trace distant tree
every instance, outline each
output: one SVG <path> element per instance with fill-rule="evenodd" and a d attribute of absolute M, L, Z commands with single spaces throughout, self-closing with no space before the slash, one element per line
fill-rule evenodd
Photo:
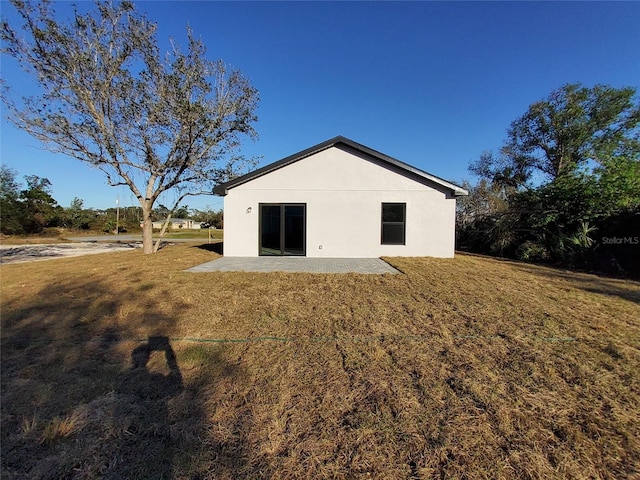
<path fill-rule="evenodd" d="M 20 192 L 20 198 L 24 207 L 23 211 L 24 213 L 23 223 L 24 229 L 27 233 L 40 233 L 45 227 L 56 226 L 61 212 L 57 203 L 51 195 L 51 182 L 47 179 L 32 175 L 30 176 L 24 176 L 28 187 Z"/>
<path fill-rule="evenodd" d="M 216 211 L 210 223 L 212 227 L 220 229 L 224 228 L 223 227 L 223 221 L 224 217 L 223 214 L 223 210 Z"/>
<path fill-rule="evenodd" d="M 188 206 L 184 205 L 186 206 L 181 206 L 176 209 L 173 214 L 176 218 L 181 218 L 185 219 L 190 217 Z"/>
<path fill-rule="evenodd" d="M 16 172 L 2 164 L 0 167 L 0 231 L 4 234 L 19 234 L 24 232 L 24 228 L 22 224 L 23 214 L 23 206 L 20 200 L 20 187 L 16 180 Z"/>
<path fill-rule="evenodd" d="M 153 211 L 153 217 L 154 221 L 164 221 L 170 214 L 171 213 L 169 208 L 162 204 L 158 204 L 158 205 Z"/>
<path fill-rule="evenodd" d="M 152 241 L 152 214 L 154 205 L 162 193 L 174 191 L 176 200 L 171 211 L 187 196 L 211 193 L 213 185 L 231 178 L 248 162 L 237 154 L 242 136 L 255 137 L 254 122 L 259 93 L 239 71 L 229 69 L 222 61 L 213 62 L 205 58 L 205 46 L 187 29 L 187 52 L 182 51 L 172 42 L 171 52 L 161 55 L 156 36 L 156 26 L 136 10 L 132 2 L 96 2 L 96 10 L 83 14 L 75 10 L 73 19 L 65 24 L 57 20 L 50 2 L 10 1 L 23 19 L 24 38 L 3 19 L 1 33 L 4 52 L 17 59 L 40 85 L 42 93 L 19 101 L 19 95 L 3 94 L 3 99 L 15 124 L 43 142 L 48 149 L 71 156 L 103 171 L 110 186 L 126 185 L 139 201 L 142 211 L 144 254 L 156 251 L 159 244 Z"/>
<path fill-rule="evenodd" d="M 509 197 L 508 190 L 494 182 L 490 182 L 483 178 L 476 185 L 472 185 L 467 181 L 462 182 L 464 188 L 470 192 L 468 196 L 458 198 L 456 205 L 457 240 L 458 248 L 477 251 L 495 253 L 502 256 L 514 240 L 513 227 L 514 218 L 509 212 Z"/>
<path fill-rule="evenodd" d="M 496 183 L 513 187 L 525 187 L 537 173 L 544 181 L 552 181 L 561 176 L 573 174 L 583 168 L 588 167 L 590 162 L 597 166 L 623 158 L 637 160 L 640 154 L 640 140 L 638 127 L 640 120 L 640 103 L 634 98 L 636 90 L 631 87 L 618 89 L 602 85 L 591 88 L 583 87 L 579 84 L 568 84 L 551 93 L 547 99 L 532 104 L 524 115 L 513 122 L 508 130 L 507 140 L 497 156 L 489 152 L 483 153 L 478 161 L 470 166 L 471 171 L 481 177 Z"/>
<path fill-rule="evenodd" d="M 223 225 L 223 210 L 196 210 L 192 214 L 192 218 L 196 221 L 209 224 L 212 227 L 221 229 Z"/>
<path fill-rule="evenodd" d="M 468 196 L 458 197 L 456 204 L 457 214 L 456 216 L 459 226 L 464 226 L 478 219 L 504 212 L 508 209 L 508 197 L 501 187 L 483 178 L 476 185 L 472 185 L 469 181 L 463 181 L 462 186 L 469 192 Z"/>
<path fill-rule="evenodd" d="M 84 204 L 83 200 L 75 196 L 69 207 L 65 209 L 61 220 L 62 226 L 75 229 L 81 229 L 85 230 L 90 228 L 91 224 L 96 219 L 96 214 L 91 210 L 84 209 Z"/>

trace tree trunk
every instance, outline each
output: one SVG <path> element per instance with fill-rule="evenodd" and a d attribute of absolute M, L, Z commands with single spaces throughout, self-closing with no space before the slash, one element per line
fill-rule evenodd
<path fill-rule="evenodd" d="M 153 233 L 153 223 L 151 217 L 151 208 L 147 206 L 142 206 L 143 224 L 143 254 L 150 254 L 154 253 L 152 233 Z"/>

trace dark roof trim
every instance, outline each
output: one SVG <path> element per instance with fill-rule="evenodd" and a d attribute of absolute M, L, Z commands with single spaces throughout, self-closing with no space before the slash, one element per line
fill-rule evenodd
<path fill-rule="evenodd" d="M 407 164 L 387 155 L 360 144 L 342 136 L 338 136 L 297 153 L 263 167 L 225 183 L 219 185 L 214 188 L 214 194 L 223 196 L 227 194 L 229 190 L 264 175 L 310 156 L 316 153 L 341 144 L 373 157 L 380 161 L 432 182 L 451 191 L 453 195 L 458 196 L 468 195 L 468 191 L 459 186 Z"/>

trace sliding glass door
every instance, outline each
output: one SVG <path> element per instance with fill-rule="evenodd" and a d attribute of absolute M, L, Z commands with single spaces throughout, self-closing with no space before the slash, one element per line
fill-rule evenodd
<path fill-rule="evenodd" d="M 294 256 L 304 256 L 306 252 L 306 204 L 260 204 L 259 249 L 259 255 Z"/>

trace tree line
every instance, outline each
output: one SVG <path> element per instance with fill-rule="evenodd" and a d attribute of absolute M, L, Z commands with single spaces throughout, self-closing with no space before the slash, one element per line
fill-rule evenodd
<path fill-rule="evenodd" d="M 486 151 L 468 169 L 480 179 L 475 185 L 465 182 L 470 194 L 458 201 L 457 234 L 458 248 L 474 252 L 524 260 L 636 276 L 640 275 L 640 108 L 635 87 L 615 88 L 599 84 L 591 88 L 576 84 L 568 84 L 554 91 L 546 99 L 533 103 L 526 113 L 511 123 L 503 146 L 496 152 Z"/>
<path fill-rule="evenodd" d="M 39 234 L 50 228 L 63 228 L 112 233 L 118 227 L 119 232 L 139 232 L 143 214 L 140 206 L 127 206 L 104 209 L 85 208 L 83 199 L 75 197 L 67 208 L 58 204 L 51 194 L 51 183 L 48 179 L 34 175 L 24 176 L 25 184 L 21 184 L 17 179 L 16 172 L 3 165 L 0 169 L 0 232 L 5 235 Z M 175 209 L 172 218 L 189 218 L 197 222 L 205 223 L 216 228 L 222 228 L 222 210 L 203 209 L 190 209 L 186 204 Z M 164 221 L 171 210 L 160 203 L 152 212 L 152 221 Z"/>

